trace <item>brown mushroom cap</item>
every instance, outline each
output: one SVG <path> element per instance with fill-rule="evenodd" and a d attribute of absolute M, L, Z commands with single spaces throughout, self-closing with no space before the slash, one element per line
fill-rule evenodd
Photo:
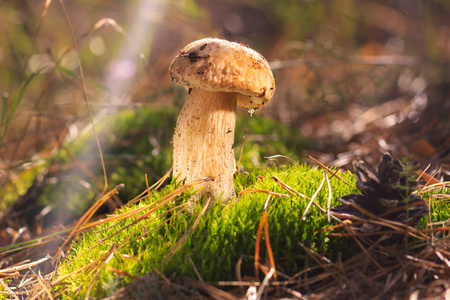
<path fill-rule="evenodd" d="M 206 38 L 193 42 L 182 49 L 172 63 L 169 70 L 174 83 L 190 88 L 198 88 L 214 92 L 233 92 L 238 94 L 237 100 L 237 104 L 242 107 L 252 109 L 257 109 L 266 105 L 271 99 L 275 91 L 275 85 L 274 78 L 268 63 L 262 55 L 244 45 L 237 43 L 215 38 Z"/>

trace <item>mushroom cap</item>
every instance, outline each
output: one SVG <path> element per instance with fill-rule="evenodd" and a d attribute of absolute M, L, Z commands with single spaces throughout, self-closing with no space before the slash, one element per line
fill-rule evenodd
<path fill-rule="evenodd" d="M 275 84 L 272 72 L 266 59 L 259 53 L 242 44 L 215 38 L 206 38 L 191 43 L 181 50 L 176 57 L 169 68 L 172 81 L 187 88 L 198 88 L 214 92 L 233 92 L 238 94 L 237 99 L 237 104 L 242 107 L 252 109 L 257 109 L 266 105 L 271 99 L 275 91 Z"/>

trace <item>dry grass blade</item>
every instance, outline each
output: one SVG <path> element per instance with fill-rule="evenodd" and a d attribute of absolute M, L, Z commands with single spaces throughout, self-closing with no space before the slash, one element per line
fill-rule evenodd
<path fill-rule="evenodd" d="M 274 156 L 264 157 L 264 159 L 268 161 L 272 161 L 277 163 L 277 165 L 280 165 L 282 161 L 285 161 L 291 164 L 296 164 L 297 162 L 291 158 L 287 156 L 283 155 L 272 155 Z"/>
<path fill-rule="evenodd" d="M 441 227 L 441 228 L 425 229 L 420 229 L 419 231 L 425 234 L 427 233 L 440 232 L 450 232 L 450 227 Z"/>
<path fill-rule="evenodd" d="M 30 291 L 26 290 L 28 291 L 15 292 L 11 291 L 11 293 L 2 291 L 0 291 L 0 295 L 3 295 L 16 296 L 29 295 L 30 293 Z M 31 300 L 31 299 L 23 297 L 19 298 L 20 299 L 24 299 Z M 41 290 L 39 294 L 43 292 L 43 290 Z"/>
<path fill-rule="evenodd" d="M 343 179 L 338 175 L 337 176 L 338 170 L 335 171 L 335 172 L 326 166 L 322 163 L 311 156 L 309 154 L 309 158 L 318 164 L 323 168 L 325 169 L 332 174 L 332 178 L 333 176 L 335 177 L 343 182 L 347 185 L 355 189 L 357 189 L 357 188 Z"/>
<path fill-rule="evenodd" d="M 426 201 L 422 200 L 418 200 L 418 201 L 411 202 L 401 206 L 396 207 L 378 215 L 380 217 L 385 217 L 392 213 L 402 211 L 407 211 L 407 210 L 415 207 L 424 205 Z M 431 221 L 430 222 L 431 224 Z"/>
<path fill-rule="evenodd" d="M 64 248 L 74 237 L 76 238 L 80 232 L 80 230 L 79 229 L 83 227 L 90 220 L 94 214 L 110 197 L 118 192 L 123 186 L 124 185 L 119 185 L 98 200 L 90 208 L 80 219 L 75 226 L 72 231 L 58 251 L 53 259 L 53 263 L 57 261 L 58 260 L 60 255 Z"/>
<path fill-rule="evenodd" d="M 48 257 L 46 257 L 30 263 L 25 263 L 9 267 L 5 269 L 0 270 L 0 276 L 6 276 L 19 271 L 31 268 L 44 262 L 49 260 L 50 258 Z"/>
<path fill-rule="evenodd" d="M 311 198 L 297 191 L 284 183 L 279 179 L 275 176 L 272 176 L 273 179 L 283 188 L 288 191 L 288 193 L 294 196 L 295 195 L 297 195 L 305 199 L 310 200 L 311 200 Z M 313 204 L 323 213 L 325 213 L 328 212 L 315 202 L 313 200 Z M 335 216 L 331 215 L 331 216 L 335 221 L 340 222 L 341 222 L 340 219 L 336 218 Z"/>
<path fill-rule="evenodd" d="M 260 300 L 264 292 L 264 291 L 268 284 L 270 279 L 276 274 L 274 267 L 273 269 L 272 267 L 265 277 L 261 285 L 258 290 L 257 296 L 257 300 Z"/>
<path fill-rule="evenodd" d="M 265 193 L 269 195 L 281 197 L 284 197 L 289 198 L 289 195 L 273 192 L 268 190 L 256 189 L 247 189 L 240 192 L 239 195 L 240 196 L 244 194 L 251 193 Z"/>
<path fill-rule="evenodd" d="M 194 262 L 190 256 L 188 256 L 188 260 L 192 266 L 195 273 L 198 279 L 203 286 L 205 286 L 205 281 L 203 279 Z"/>
<path fill-rule="evenodd" d="M 167 255 L 165 256 L 161 262 L 161 266 L 162 265 L 174 255 L 178 250 L 189 235 L 197 226 L 200 221 L 201 218 L 204 214 L 209 206 L 211 200 L 210 196 L 207 201 L 204 205 L 201 211 L 194 222 L 193 226 L 188 228 L 186 232 L 176 243 L 171 249 Z"/>
<path fill-rule="evenodd" d="M 336 274 L 336 271 L 332 270 L 330 267 L 332 266 L 332 262 L 326 257 L 319 254 L 307 247 L 302 243 L 299 240 L 299 244 L 312 259 L 323 269 L 328 271 L 330 276 L 334 277 L 337 280 L 341 277 L 340 274 Z"/>
<path fill-rule="evenodd" d="M 366 237 L 373 236 L 394 235 L 403 235 L 407 234 L 407 230 L 399 230 L 395 229 L 397 230 L 386 230 L 373 232 L 361 233 L 333 233 L 330 235 L 341 237 Z M 418 230 L 419 232 L 423 234 L 437 232 L 445 232 L 450 230 L 450 227 L 443 227 L 445 228 L 426 229 Z M 346 225 L 340 225 L 336 226 L 330 227 L 325 230 L 328 230 L 335 229 L 340 227 L 344 227 Z"/>
<path fill-rule="evenodd" d="M 259 278 L 259 272 L 260 248 L 261 234 L 264 227 L 264 224 L 267 220 L 267 213 L 264 211 L 258 227 L 256 238 L 255 247 L 255 259 L 254 263 L 255 267 L 255 276 L 258 280 Z"/>
<path fill-rule="evenodd" d="M 171 282 L 161 271 L 156 268 L 154 268 L 153 271 L 154 272 L 160 277 L 165 281 L 163 282 L 165 282 L 170 284 Z"/>
<path fill-rule="evenodd" d="M 429 175 L 425 173 L 424 173 L 420 175 L 425 181 L 426 179 L 426 184 L 424 185 L 420 191 L 420 192 L 424 192 L 422 191 L 431 184 L 439 184 L 440 182 L 439 180 L 435 179 L 435 177 L 441 170 L 441 168 L 440 168 L 434 172 L 433 175 Z M 424 175 L 426 174 L 426 176 Z"/>
<path fill-rule="evenodd" d="M 256 240 L 255 245 L 255 266 L 256 278 L 259 278 L 259 266 L 260 246 L 261 234 L 263 229 L 264 229 L 266 248 L 268 256 L 271 269 L 276 269 L 272 250 L 271 246 L 270 241 L 268 222 L 268 207 L 271 199 L 271 195 L 269 195 L 265 203 L 263 212 L 257 232 Z M 277 274 L 275 272 L 274 276 L 275 280 L 277 278 Z"/>
<path fill-rule="evenodd" d="M 147 194 L 149 203 L 151 203 L 151 199 L 150 188 L 148 182 L 148 178 L 146 173 L 145 175 L 145 179 L 147 190 Z"/>
<path fill-rule="evenodd" d="M 143 230 L 146 231 L 142 234 L 133 239 L 128 241 L 128 237 L 127 238 L 123 240 L 128 242 L 125 243 L 125 242 L 119 245 L 118 251 L 119 250 L 142 238 L 146 236 L 155 230 L 168 223 L 169 222 L 179 214 L 183 212 L 187 207 L 187 203 L 185 203 L 180 205 L 176 208 L 178 208 L 182 207 L 182 209 L 168 218 L 163 222 L 159 223 L 158 225 L 154 227 L 149 230 Z M 148 223 L 152 222 L 154 220 L 150 220 L 144 224 L 139 228 L 135 230 L 132 234 L 134 234 L 146 227 Z M 120 231 L 115 233 L 116 234 L 120 233 L 123 230 L 118 230 Z M 101 243 L 97 243 L 96 246 L 100 244 Z M 166 213 L 169 212 L 168 210 Z"/>
<path fill-rule="evenodd" d="M 124 254 L 120 254 L 121 257 L 125 259 L 129 259 L 137 262 L 141 264 L 145 263 L 144 262 L 144 261 L 135 257 L 132 257 L 127 254 L 123 253 Z"/>
<path fill-rule="evenodd" d="M 276 182 L 278 184 L 283 188 L 289 192 L 290 194 L 294 196 L 295 194 L 300 196 L 305 199 L 309 200 L 311 199 L 307 196 L 297 191 L 291 187 L 282 182 L 282 181 L 275 176 L 272 176 L 272 180 L 273 178 Z"/>
<path fill-rule="evenodd" d="M 239 300 L 243 298 L 240 298 L 236 297 L 230 293 L 227 292 L 223 290 L 217 288 L 209 284 L 201 284 L 201 282 L 199 287 L 198 285 L 200 284 L 196 283 L 191 284 L 194 286 L 198 286 L 198 288 L 202 289 L 207 293 L 208 293 L 211 298 L 207 298 L 209 299 L 224 300 Z"/>
<path fill-rule="evenodd" d="M 97 271 L 93 277 L 87 288 L 85 296 L 85 300 L 89 300 L 91 291 L 95 283 L 101 272 L 112 259 L 117 248 L 116 244 L 114 243 L 111 248 L 108 252 L 108 255 L 102 265 Z"/>
<path fill-rule="evenodd" d="M 170 168 L 170 170 L 162 177 L 155 183 L 146 190 L 142 192 L 137 196 L 122 206 L 126 207 L 134 204 L 145 198 L 145 194 L 152 190 L 156 190 L 169 178 L 172 171 L 172 168 Z"/>
<path fill-rule="evenodd" d="M 207 284 L 206 287 L 206 288 L 209 293 L 214 299 L 221 300 L 238 300 L 241 298 L 238 298 L 227 292 L 217 288 L 211 285 Z"/>
<path fill-rule="evenodd" d="M 307 247 L 302 243 L 299 240 L 299 245 L 304 249 L 306 253 L 310 255 L 322 268 L 326 268 L 325 267 L 322 262 L 323 261 L 328 264 L 329 264 L 333 263 L 328 258 L 324 256 L 319 254 L 311 249 Z"/>
<path fill-rule="evenodd" d="M 61 5 L 67 24 L 71 37 L 76 56 L 75 55 L 79 69 L 83 92 L 84 97 L 92 128 L 96 142 L 97 147 L 99 154 L 99 156 L 102 167 L 104 179 L 104 186 L 102 194 L 106 192 L 108 186 L 108 182 L 105 164 L 104 161 L 103 154 L 100 142 L 95 128 L 95 124 L 92 112 L 90 105 L 84 73 L 80 58 L 76 39 L 75 38 L 74 33 L 70 19 L 65 5 L 63 0 L 60 0 Z"/>
<path fill-rule="evenodd" d="M 143 52 L 136 44 L 133 40 L 127 33 L 114 19 L 110 18 L 103 18 L 96 23 L 89 29 L 87 33 L 79 38 L 80 39 L 84 38 L 88 36 L 100 28 L 106 25 L 110 26 L 120 34 L 124 36 L 128 41 L 136 50 L 139 55 L 139 57 L 145 64 L 145 56 Z"/>
<path fill-rule="evenodd" d="M 155 207 L 150 209 L 148 212 L 137 218 L 134 221 L 127 225 L 122 227 L 110 235 L 98 241 L 89 249 L 92 249 L 98 246 L 104 242 L 121 233 L 121 232 L 145 219 L 158 209 L 165 205 L 168 202 L 180 194 L 185 190 L 186 186 L 183 186 L 166 196 L 148 205 L 141 208 L 136 209 L 129 212 L 118 215 L 114 215 L 105 220 L 99 221 L 84 227 L 79 230 L 81 231 L 96 225 L 102 224 L 106 222 L 111 222 L 118 219 L 122 219 L 120 221 L 106 228 L 111 228 L 118 225 L 128 218 L 150 208 L 153 205 L 155 205 L 162 200 L 165 200 Z M 163 214 L 166 214 L 180 208 L 186 209 L 188 203 L 185 203 L 180 205 L 162 213 L 149 220 L 139 228 L 122 240 L 123 243 L 119 245 L 119 250 L 139 239 L 147 235 L 165 224 L 175 217 L 177 214 L 172 215 L 172 216 L 151 229 L 152 230 L 147 230 L 142 234 L 131 240 L 129 240 L 133 235 L 139 231 L 149 223 Z M 78 258 L 83 253 L 80 253 L 74 260 Z M 101 229 L 99 232 L 103 231 L 105 229 Z M 174 194 L 177 190 L 179 192 Z M 68 265 L 71 261 L 67 263 Z"/>
<path fill-rule="evenodd" d="M 107 267 L 107 271 L 115 273 L 122 276 L 128 277 L 134 279 L 138 278 L 139 277 L 130 274 L 124 271 L 117 268 L 109 267 Z"/>
<path fill-rule="evenodd" d="M 271 196 L 269 195 L 267 200 L 265 204 L 263 215 L 265 214 L 266 215 L 264 225 L 265 240 L 266 244 L 267 252 L 271 269 L 272 269 L 276 270 L 272 248 L 270 242 L 269 231 L 268 222 L 269 224 L 268 217 L 268 207 L 270 202 Z M 277 273 L 275 272 L 273 276 L 276 281 L 277 278 Z"/>
<path fill-rule="evenodd" d="M 426 181 L 430 180 L 432 177 L 432 184 L 435 184 L 441 182 L 438 180 L 433 178 L 433 177 L 426 173 L 426 171 L 430 168 L 431 164 L 430 162 L 424 170 L 419 169 L 414 172 L 418 175 L 418 178 L 416 178 L 416 181 L 419 181 L 421 178 L 425 180 Z"/>
<path fill-rule="evenodd" d="M 40 290 L 35 294 L 34 295 L 33 297 L 29 297 L 29 300 L 35 300 L 41 298 L 41 295 L 45 293 L 43 292 L 46 291 L 42 289 Z"/>
<path fill-rule="evenodd" d="M 444 188 L 449 188 L 450 186 L 450 181 L 445 181 L 447 182 L 440 182 L 436 184 L 432 184 L 428 186 L 424 189 L 419 192 L 421 193 L 427 193 L 437 189 Z M 444 197 L 448 197 L 448 194 L 441 194 L 440 196 Z"/>
<path fill-rule="evenodd" d="M 450 199 L 450 194 L 433 194 L 435 195 L 430 195 L 430 198 L 433 199 Z"/>
<path fill-rule="evenodd" d="M 246 255 L 241 255 L 238 260 L 235 266 L 235 277 L 237 281 L 242 281 L 242 277 L 241 270 L 242 263 L 245 256 Z"/>
<path fill-rule="evenodd" d="M 99 258 L 86 265 L 81 268 L 74 271 L 60 278 L 59 278 L 51 283 L 52 286 L 55 286 L 60 284 L 65 280 L 85 270 L 90 269 L 99 263 L 105 261 L 107 258 L 111 253 L 112 248 L 113 249 L 112 247 L 110 251 L 107 252 Z M 118 249 L 114 249 L 115 252 Z"/>
<path fill-rule="evenodd" d="M 350 203 L 351 206 L 369 218 L 367 219 L 361 218 L 355 217 L 357 216 L 342 215 L 338 213 L 335 213 L 336 216 L 340 216 L 346 219 L 350 224 L 353 223 L 349 220 L 356 220 L 356 225 L 359 225 L 363 223 L 370 223 L 379 225 L 391 228 L 394 231 L 386 231 L 386 233 L 393 234 L 406 234 L 421 240 L 426 239 L 426 234 L 427 230 L 420 230 L 400 222 L 390 220 L 382 218 L 381 216 L 377 216 L 369 212 L 358 205 L 354 203 Z M 381 230 L 377 232 L 367 233 L 361 233 L 339 234 L 332 234 L 338 236 L 361 236 L 359 237 L 384 234 Z M 422 201 L 416 201 L 420 203 Z M 419 204 L 413 204 L 414 206 Z M 338 228 L 336 226 L 332 228 Z M 388 214 L 389 212 L 385 213 Z"/>
<path fill-rule="evenodd" d="M 82 35 L 76 39 L 73 39 L 73 43 L 63 52 L 59 59 L 60 60 L 72 50 L 76 48 L 78 43 L 96 31 L 105 26 L 110 26 L 117 32 L 127 39 L 128 42 L 134 47 L 138 54 L 140 59 L 144 62 L 145 56 L 141 50 L 127 33 L 114 19 L 110 18 L 103 18 L 99 20 L 92 26 Z"/>
<path fill-rule="evenodd" d="M 440 251 L 436 250 L 434 250 L 434 252 L 438 257 L 444 264 L 450 272 L 450 260 L 443 255 Z"/>
<path fill-rule="evenodd" d="M 243 287 L 256 286 L 260 286 L 260 282 L 252 281 L 245 281 L 240 280 L 236 281 L 219 281 L 214 284 L 216 284 L 220 286 L 236 286 Z"/>
<path fill-rule="evenodd" d="M 423 266 L 428 268 L 443 269 L 445 268 L 445 266 L 433 262 L 428 260 L 412 256 L 413 255 L 404 255 L 404 259 L 405 258 L 413 263 L 410 265 Z"/>
<path fill-rule="evenodd" d="M 150 191 L 151 187 L 149 189 L 147 178 L 147 174 L 145 174 L 145 178 L 147 189 L 140 195 L 147 193 L 148 198 L 149 202 L 149 205 L 133 210 L 123 214 L 115 215 L 109 215 L 107 219 L 98 221 L 87 225 L 80 228 L 80 232 L 93 227 L 97 226 L 106 222 L 111 222 L 118 219 L 119 221 L 101 229 L 95 232 L 98 233 L 106 231 L 123 223 L 127 220 L 126 216 L 130 216 L 135 215 L 141 212 L 146 210 L 154 204 L 151 201 Z M 135 222 L 124 227 L 120 230 L 106 238 L 102 239 L 96 244 L 92 247 L 96 247 L 100 243 L 105 241 L 129 227 L 135 224 Z"/>
<path fill-rule="evenodd" d="M 311 198 L 309 202 L 306 207 L 302 217 L 302 220 L 306 220 L 306 216 L 308 212 L 311 207 L 312 204 L 320 191 L 321 190 L 326 179 L 325 176 L 325 172 L 323 178 L 323 179 L 319 186 Z"/>
<path fill-rule="evenodd" d="M 415 228 L 402 223 L 385 219 L 382 218 L 373 214 L 354 203 L 350 203 L 351 206 L 356 209 L 362 213 L 366 216 L 370 218 L 364 221 L 384 226 L 389 227 L 397 231 L 404 232 L 404 233 L 412 236 L 419 239 L 424 239 L 426 236 L 419 231 L 419 230 Z"/>
<path fill-rule="evenodd" d="M 308 298 L 303 297 L 303 295 L 299 292 L 289 288 L 285 287 L 284 290 L 288 293 L 295 297 L 295 298 L 292 299 L 298 299 L 305 300 Z"/>
<path fill-rule="evenodd" d="M 132 223 L 125 226 L 120 227 L 120 230 L 119 230 L 108 236 L 104 238 L 99 240 L 94 246 L 94 247 L 101 243 L 106 241 L 118 234 L 124 230 L 138 223 L 144 219 L 148 218 L 154 211 L 162 206 L 160 206 L 155 209 L 152 209 L 143 216 L 141 216 L 135 219 Z M 145 227 L 148 223 L 149 223 L 162 216 L 177 210 L 181 208 L 183 211 L 187 205 L 186 203 L 183 203 L 159 214 L 151 218 L 140 227 Z M 97 231 L 95 231 L 95 233 L 99 233 L 108 230 L 121 224 L 126 221 L 128 220 L 124 218 L 121 218 L 123 219 L 115 223 L 110 226 L 108 226 Z M 138 228 L 134 233 L 135 233 L 141 229 L 142 228 Z M 127 240 L 127 238 L 126 237 L 123 241 Z M 135 210 L 138 211 L 143 211 L 141 210 Z M 116 218 L 112 219 L 115 220 Z"/>
<path fill-rule="evenodd" d="M 328 188 L 328 192 L 327 207 L 327 219 L 330 224 L 331 218 L 331 205 L 332 195 L 332 191 L 329 178 L 328 176 L 328 172 L 326 169 L 325 174 L 326 180 Z"/>
<path fill-rule="evenodd" d="M 49 286 L 48 282 L 46 282 L 40 273 L 39 273 L 37 277 L 39 283 L 39 287 L 40 285 L 42 289 L 41 291 L 46 293 L 47 295 L 47 299 L 54 299 L 52 295 L 50 288 L 49 290 Z"/>
<path fill-rule="evenodd" d="M 268 257 L 271 268 L 272 269 L 276 270 L 275 265 L 275 263 L 273 253 L 270 242 L 269 232 L 268 225 L 268 220 L 267 220 L 264 225 L 265 239 Z M 273 276 L 276 281 L 277 278 L 277 274 L 275 271 L 275 273 Z"/>
<path fill-rule="evenodd" d="M 150 190 L 154 189 L 157 190 L 161 187 L 164 182 L 169 178 L 172 172 L 173 167 L 171 167 L 166 173 L 165 175 L 158 180 L 155 184 L 150 187 Z"/>
<path fill-rule="evenodd" d="M 149 211 L 137 218 L 132 222 L 126 226 L 123 227 L 109 236 L 99 241 L 91 247 L 95 247 L 101 244 L 101 243 L 118 234 L 124 230 L 138 223 L 144 219 L 148 217 L 158 209 L 162 207 L 170 201 L 193 186 L 200 183 L 207 181 L 214 180 L 214 177 L 207 177 L 192 182 L 180 187 L 156 201 L 145 206 L 122 214 L 112 216 L 106 220 L 101 221 L 103 222 L 127 218 L 138 213 L 143 211 L 149 209 Z M 150 230 L 145 230 L 145 232 L 132 240 L 128 241 L 128 238 L 125 239 L 126 243 L 125 242 L 118 246 L 118 250 L 119 250 L 139 239 L 147 235 L 151 232 L 157 229 L 162 226 L 168 222 L 180 213 L 187 208 L 188 203 L 184 203 L 180 205 L 162 213 L 163 214 L 167 214 L 167 213 L 177 209 L 182 208 L 182 210 L 173 215 Z M 151 222 L 154 218 L 147 222 L 143 226 Z M 142 229 L 139 227 L 134 233 Z M 130 238 L 133 235 L 129 235 Z M 155 217 L 156 218 L 162 214 Z"/>
<path fill-rule="evenodd" d="M 349 234 L 353 234 L 352 239 L 353 237 L 353 239 L 361 249 L 366 256 L 368 260 L 372 261 L 376 267 L 380 270 L 382 270 L 382 268 L 380 264 L 376 261 L 366 247 L 361 243 L 360 239 L 364 240 L 362 235 L 356 235 L 354 230 L 349 226 L 345 226 L 344 228 Z M 372 247 L 373 247 L 377 244 L 373 244 Z M 379 239 L 380 242 L 383 239 Z M 368 243 L 368 241 L 364 241 L 367 243 Z"/>
<path fill-rule="evenodd" d="M 176 243 L 171 249 L 161 262 L 161 264 L 163 264 L 173 256 L 179 249 L 189 235 L 192 231 L 192 227 L 189 227 L 186 232 Z"/>

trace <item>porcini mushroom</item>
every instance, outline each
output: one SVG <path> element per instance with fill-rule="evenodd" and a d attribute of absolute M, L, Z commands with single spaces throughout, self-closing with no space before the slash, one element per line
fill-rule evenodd
<path fill-rule="evenodd" d="M 187 183 L 204 177 L 213 176 L 216 180 L 203 183 L 201 192 L 198 196 L 207 195 L 225 202 L 231 200 L 235 195 L 233 181 L 233 176 L 236 166 L 234 154 L 234 138 L 236 114 L 236 105 L 253 110 L 261 108 L 270 101 L 275 91 L 274 79 L 268 63 L 262 55 L 244 45 L 237 43 L 215 38 L 206 38 L 191 43 L 179 52 L 169 68 L 172 81 L 187 88 L 189 92 L 187 98 L 178 118 L 173 138 L 173 174 L 180 181 L 185 179 Z"/>

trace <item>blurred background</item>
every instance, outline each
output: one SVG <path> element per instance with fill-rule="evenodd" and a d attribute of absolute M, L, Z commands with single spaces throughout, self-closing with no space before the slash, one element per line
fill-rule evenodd
<path fill-rule="evenodd" d="M 258 165 L 269 155 L 284 155 L 311 163 L 306 156 L 311 155 L 325 164 L 350 169 L 352 160 L 362 158 L 374 165 L 386 150 L 397 157 L 407 157 L 424 168 L 431 162 L 431 170 L 441 169 L 442 176 L 448 176 L 450 154 L 450 2 L 435 0 L 347 0 L 335 1 L 313 0 L 211 0 L 55 1 L 0 1 L 0 90 L 2 94 L 0 110 L 0 226 L 3 238 L 10 240 L 18 236 L 21 227 L 33 232 L 39 231 L 43 219 L 56 212 L 55 202 L 70 203 L 70 211 L 84 211 L 85 206 L 70 198 L 77 194 L 80 201 L 90 203 L 102 192 L 104 181 L 98 148 L 92 133 L 90 109 L 102 150 L 109 188 L 128 180 L 127 185 L 145 189 L 144 173 L 155 181 L 170 169 L 170 142 L 173 126 L 186 94 L 185 90 L 171 83 L 167 68 L 180 49 L 192 41 L 206 37 L 218 37 L 243 43 L 258 51 L 270 62 L 276 81 L 276 93 L 270 104 L 250 118 L 245 110 L 238 111 L 243 125 L 236 130 L 237 148 L 242 144 L 243 128 L 250 128 L 246 147 L 249 151 L 243 160 Z M 110 206 L 119 205 L 137 195 L 132 188 L 125 198 L 118 198 Z M 262 147 L 257 149 L 252 153 L 252 142 Z M 261 120 L 265 125 L 247 123 Z M 60 221 L 68 216 L 59 214 Z M 125 110 L 128 115 L 117 115 Z"/>

